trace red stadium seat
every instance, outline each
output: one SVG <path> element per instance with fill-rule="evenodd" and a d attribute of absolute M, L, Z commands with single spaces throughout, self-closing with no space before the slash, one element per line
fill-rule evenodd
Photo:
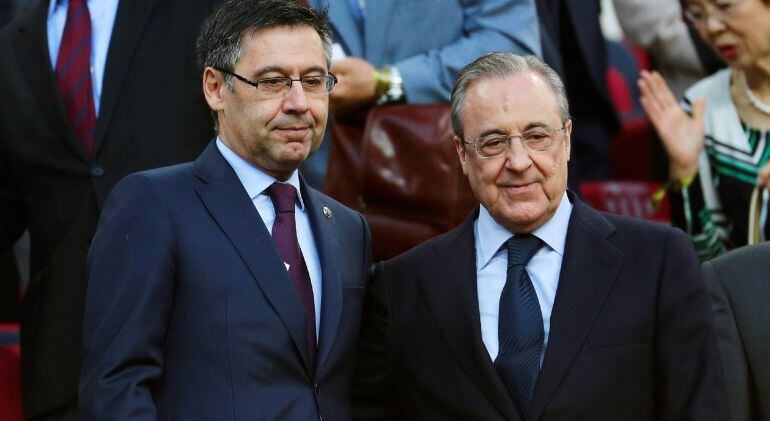
<path fill-rule="evenodd" d="M 645 182 L 589 182 L 581 184 L 580 193 L 584 200 L 597 210 L 664 223 L 670 223 L 669 212 L 670 205 L 665 197 L 657 209 L 653 207 L 652 198 L 653 194 L 660 188 L 661 183 Z"/>
<path fill-rule="evenodd" d="M 20 374 L 20 362 L 19 329 L 17 324 L 0 324 L 0 420 L 7 421 L 19 421 L 23 420 L 22 400 Z"/>

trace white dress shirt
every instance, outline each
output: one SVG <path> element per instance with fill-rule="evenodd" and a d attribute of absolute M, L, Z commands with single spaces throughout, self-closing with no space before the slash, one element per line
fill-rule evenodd
<path fill-rule="evenodd" d="M 91 49 L 90 64 L 92 83 L 92 89 L 96 116 L 99 112 L 103 78 L 106 62 L 107 54 L 118 7 L 119 0 L 87 0 L 87 5 L 91 19 L 92 44 Z M 50 59 L 53 69 L 55 70 L 66 21 L 69 0 L 51 0 L 49 7 L 47 22 L 47 34 Z"/>
<path fill-rule="evenodd" d="M 481 205 L 478 217 L 474 224 L 474 232 L 476 252 L 477 286 L 482 339 L 493 362 L 499 351 L 498 334 L 498 318 L 500 297 L 507 278 L 507 262 L 508 258 L 505 242 L 514 235 L 494 220 L 485 208 Z M 572 206 L 565 192 L 552 218 L 532 233 L 546 243 L 532 258 L 525 268 L 532 281 L 542 313 L 544 333 L 544 351 L 547 346 L 549 336 L 551 315 L 559 279 L 567 232 Z M 541 365 L 544 356 L 543 352 L 540 359 Z"/>
<path fill-rule="evenodd" d="M 259 168 L 243 159 L 224 144 L 218 137 L 216 143 L 220 152 L 233 169 L 252 201 L 268 231 L 271 232 L 275 218 L 275 211 L 272 201 L 265 190 L 277 180 Z M 322 271 L 314 237 L 309 218 L 301 193 L 298 173 L 296 170 L 285 183 L 293 185 L 297 192 L 297 200 L 295 204 L 295 215 L 296 231 L 300 248 L 307 267 L 311 282 L 314 299 L 316 330 L 316 338 L 318 338 L 320 322 L 322 290 Z"/>

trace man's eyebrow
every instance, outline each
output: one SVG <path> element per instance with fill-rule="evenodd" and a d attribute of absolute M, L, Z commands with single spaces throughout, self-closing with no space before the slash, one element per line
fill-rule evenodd
<path fill-rule="evenodd" d="M 525 131 L 534 128 L 538 128 L 551 129 L 551 125 L 548 124 L 544 122 L 539 121 L 535 121 L 529 123 L 524 127 L 522 131 Z"/>
<path fill-rule="evenodd" d="M 493 128 L 495 129 L 489 129 L 482 132 L 477 138 L 481 138 L 492 135 L 502 135 L 506 136 L 511 134 L 501 129 Z M 550 129 L 551 127 L 550 125 L 544 122 L 539 121 L 535 121 L 527 124 L 521 131 L 524 131 L 535 128 L 539 128 Z"/>
<path fill-rule="evenodd" d="M 479 138 L 483 138 L 492 135 L 502 135 L 507 137 L 508 133 L 500 129 L 489 129 L 484 131 L 477 137 Z"/>
<path fill-rule="evenodd" d="M 252 74 L 252 78 L 257 78 L 267 73 L 275 72 L 284 75 L 291 73 L 284 68 L 279 66 L 268 66 L 255 70 Z M 327 72 L 326 68 L 321 66 L 312 66 L 304 70 L 303 70 L 300 76 L 310 73 L 317 72 L 324 74 L 328 73 Z"/>

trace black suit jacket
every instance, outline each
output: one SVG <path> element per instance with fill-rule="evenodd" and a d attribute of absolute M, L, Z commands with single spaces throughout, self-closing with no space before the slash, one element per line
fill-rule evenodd
<path fill-rule="evenodd" d="M 770 241 L 758 245 L 740 248 L 703 264 L 704 273 L 710 289 L 718 339 L 728 390 L 731 417 L 733 421 L 754 420 L 770 420 L 770 341 L 770 247 Z"/>
<path fill-rule="evenodd" d="M 669 419 L 720 420 L 727 418 L 726 399 L 706 290 L 695 253 L 687 236 L 678 230 L 633 219 L 599 213 L 571 196 L 574 206 L 569 224 L 561 273 L 552 313 L 549 340 L 528 420 L 636 420 Z M 520 420 L 481 338 L 476 278 L 475 247 L 473 230 L 474 214 L 461 226 L 377 267 L 367 300 L 354 393 L 356 411 L 360 418 Z"/>
<path fill-rule="evenodd" d="M 24 300 L 22 327 L 22 374 L 26 415 L 32 416 L 75 401 L 80 366 L 87 252 L 103 201 L 115 183 L 129 173 L 194 159 L 204 148 L 212 134 L 209 113 L 202 95 L 194 44 L 201 23 L 211 8 L 213 0 L 133 0 L 120 2 L 107 56 L 94 154 L 89 157 L 70 125 L 59 98 L 49 57 L 46 32 L 47 4 L 46 0 L 6 27 L 0 34 L 0 195 L 0 247 L 9 247 L 26 228 L 31 236 L 31 277 Z"/>

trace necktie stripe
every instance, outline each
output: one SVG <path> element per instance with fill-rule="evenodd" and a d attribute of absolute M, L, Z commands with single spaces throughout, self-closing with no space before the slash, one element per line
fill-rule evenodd
<path fill-rule="evenodd" d="M 536 293 L 526 269 L 527 263 L 542 246 L 542 242 L 537 237 L 529 235 L 515 236 L 506 243 L 508 254 L 508 266 L 506 283 L 501 294 L 498 321 L 499 352 L 495 362 L 495 366 L 521 416 L 525 419 L 530 406 L 539 371 L 539 364 L 543 346 L 544 335 L 542 315 Z"/>
<path fill-rule="evenodd" d="M 80 89 L 87 80 L 90 79 L 90 74 L 81 74 L 80 77 L 72 86 L 63 96 L 62 100 L 65 106 L 65 108 L 69 108 L 73 101 L 77 99 L 83 98 L 87 99 L 87 95 Z M 83 109 L 82 112 L 86 112 L 88 110 Z M 77 105 L 83 106 L 86 104 L 78 104 Z"/>
<path fill-rule="evenodd" d="M 85 49 L 90 46 L 91 41 L 90 34 L 83 34 L 82 38 L 69 55 L 63 63 L 59 66 L 60 62 L 57 62 L 57 77 L 64 78 L 68 76 L 68 71 L 72 66 L 72 64 L 79 60 Z M 90 57 L 88 57 L 89 63 L 90 65 Z M 59 57 L 60 61 L 63 57 Z"/>
<path fill-rule="evenodd" d="M 85 0 L 70 0 L 68 8 L 66 21 L 57 59 L 56 74 L 59 94 L 68 119 L 78 137 L 83 143 L 90 154 L 93 150 L 96 118 L 93 96 L 90 68 L 91 42 L 91 27 L 90 14 Z"/>

